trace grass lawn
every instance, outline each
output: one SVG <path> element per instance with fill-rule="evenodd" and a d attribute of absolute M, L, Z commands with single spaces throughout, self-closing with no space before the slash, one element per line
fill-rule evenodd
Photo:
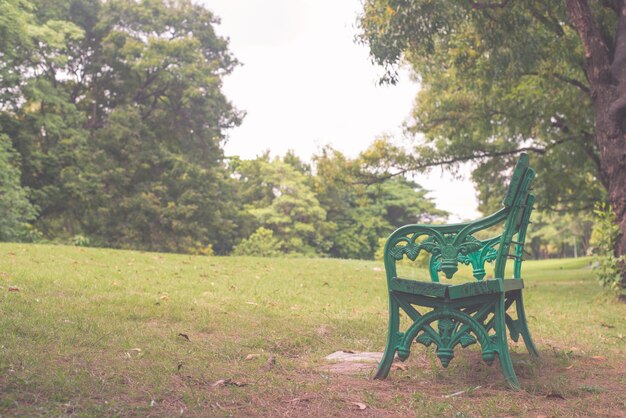
<path fill-rule="evenodd" d="M 440 366 L 432 348 L 415 345 L 411 357 L 385 381 L 372 381 L 373 370 L 354 374 L 337 374 L 323 369 L 325 356 L 337 350 L 382 351 L 386 335 L 387 301 L 382 262 L 322 259 L 271 259 L 239 257 L 204 257 L 57 246 L 0 244 L 0 416 L 74 415 L 81 416 L 176 416 L 417 416 L 518 416 L 626 416 L 626 306 L 601 293 L 585 258 L 525 263 L 525 302 L 533 336 L 542 356 L 538 361 L 529 357 L 522 344 L 511 343 L 514 364 L 523 389 L 517 393 L 507 389 L 497 361 L 490 367 L 481 362 L 477 346 L 458 350 L 448 370 Z M 462 391 L 458 396 L 444 396 Z"/>

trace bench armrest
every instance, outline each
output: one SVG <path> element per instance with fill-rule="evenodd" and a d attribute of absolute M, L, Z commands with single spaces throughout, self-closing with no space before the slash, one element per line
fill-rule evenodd
<path fill-rule="evenodd" d="M 509 213 L 509 208 L 504 208 L 491 215 L 474 221 L 462 223 L 440 225 L 418 224 L 405 225 L 399 228 L 391 234 L 386 243 L 384 250 L 384 260 L 388 280 L 396 276 L 395 264 L 405 256 L 414 261 L 422 250 L 431 253 L 430 268 L 430 273 L 432 281 L 439 281 L 437 271 L 443 271 L 447 278 L 451 278 L 458 269 L 458 262 L 474 264 L 474 274 L 479 281 L 485 276 L 484 267 L 484 261 L 494 261 L 496 252 L 493 247 L 500 241 L 500 236 L 482 241 L 475 238 L 472 234 L 503 222 Z M 418 237 L 427 236 L 425 240 L 417 242 Z"/>

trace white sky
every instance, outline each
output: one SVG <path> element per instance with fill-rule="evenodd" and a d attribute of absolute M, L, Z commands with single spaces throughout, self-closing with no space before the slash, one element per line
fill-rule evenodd
<path fill-rule="evenodd" d="M 241 126 L 232 130 L 225 148 L 226 154 L 252 159 L 269 148 L 272 155 L 283 155 L 289 148 L 306 161 L 328 143 L 352 158 L 362 151 L 378 137 L 386 133 L 398 139 L 402 137 L 402 124 L 408 118 L 419 86 L 404 74 L 397 86 L 379 86 L 377 81 L 383 70 L 370 62 L 367 48 L 354 42 L 357 16 L 361 8 L 361 0 L 200 0 L 223 21 L 216 29 L 219 35 L 230 38 L 230 50 L 242 64 L 224 81 L 224 92 L 236 107 L 247 113 Z M 475 192 L 471 182 L 455 179 L 437 169 L 427 175 L 420 175 L 415 179 L 426 188 L 439 207 L 454 214 L 453 219 L 477 218 Z"/>

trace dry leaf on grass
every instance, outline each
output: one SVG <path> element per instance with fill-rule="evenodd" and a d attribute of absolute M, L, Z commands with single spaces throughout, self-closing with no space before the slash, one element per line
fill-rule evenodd
<path fill-rule="evenodd" d="M 393 363 L 392 366 L 392 370 L 398 370 L 407 371 L 408 369 L 408 368 L 405 364 L 401 363 Z"/>
<path fill-rule="evenodd" d="M 367 407 L 367 405 L 363 403 L 359 402 L 350 402 L 351 404 L 356 406 L 359 410 L 365 410 Z"/>
<path fill-rule="evenodd" d="M 326 325 L 322 325 L 317 329 L 316 333 L 321 337 L 325 337 L 329 335 L 329 331 L 327 326 Z"/>
<path fill-rule="evenodd" d="M 264 366 L 265 371 L 266 370 L 270 370 L 276 363 L 276 357 L 274 356 L 270 356 Z"/>
<path fill-rule="evenodd" d="M 450 398 L 454 397 L 467 393 L 474 391 L 481 388 L 481 386 L 476 386 L 476 387 L 465 390 L 455 392 L 451 394 L 445 395 L 442 396 L 445 398 Z"/>
<path fill-rule="evenodd" d="M 220 379 L 212 384 L 211 387 L 214 388 L 226 385 L 227 381 L 230 381 L 230 379 Z"/>
<path fill-rule="evenodd" d="M 215 388 L 225 386 L 231 386 L 242 387 L 247 385 L 248 383 L 240 381 L 236 381 L 229 378 L 227 379 L 221 379 L 215 382 L 210 387 Z"/>
<path fill-rule="evenodd" d="M 311 401 L 309 400 L 314 399 L 318 396 L 312 395 L 310 396 L 308 396 L 300 397 L 288 400 L 285 400 L 282 402 L 287 403 L 294 403 L 304 401 Z"/>

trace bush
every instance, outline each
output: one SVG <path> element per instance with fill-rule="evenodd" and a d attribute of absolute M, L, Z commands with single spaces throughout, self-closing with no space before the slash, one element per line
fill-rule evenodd
<path fill-rule="evenodd" d="M 254 233 L 234 247 L 232 254 L 240 256 L 246 255 L 250 256 L 273 257 L 281 255 L 280 248 L 280 243 L 274 236 L 272 230 L 260 226 Z"/>
<path fill-rule="evenodd" d="M 622 279 L 622 274 L 626 265 L 626 256 L 616 257 L 614 253 L 614 249 L 617 238 L 619 234 L 619 228 L 615 221 L 615 216 L 610 206 L 604 203 L 597 203 L 594 212 L 596 218 L 591 239 L 593 245 L 594 261 L 596 268 L 596 276 L 600 284 L 617 295 L 620 295 L 624 286 Z"/>

